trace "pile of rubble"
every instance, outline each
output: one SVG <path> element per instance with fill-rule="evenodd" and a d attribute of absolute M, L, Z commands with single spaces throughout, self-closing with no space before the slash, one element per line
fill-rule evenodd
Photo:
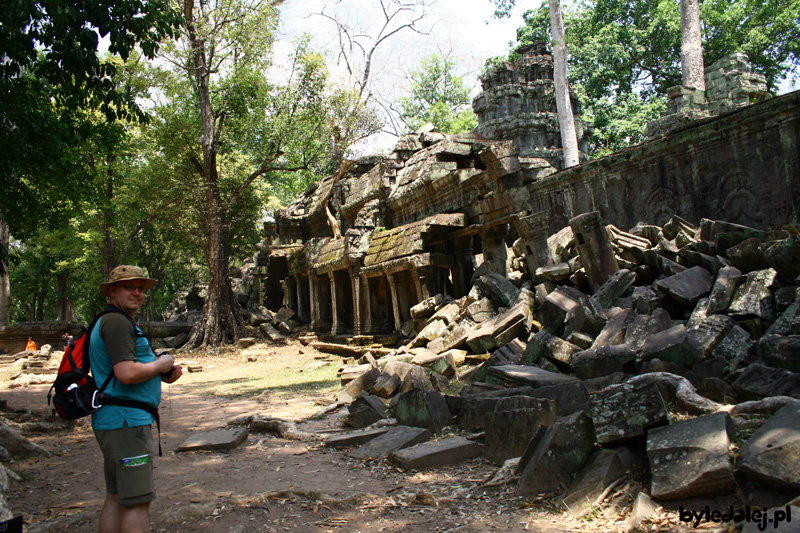
<path fill-rule="evenodd" d="M 517 270 L 506 276 L 477 268 L 469 296 L 456 300 L 439 295 L 417 304 L 402 332 L 411 340 L 397 350 L 373 350 L 339 370 L 344 389 L 340 399 L 350 404 L 347 425 L 360 431 L 329 439 L 326 446 L 360 446 L 349 453 L 365 459 L 388 457 L 406 470 L 457 462 L 482 454 L 494 463 L 513 465 L 520 494 L 560 493 L 563 504 L 574 510 L 592 504 L 610 484 L 640 463 L 654 500 L 672 500 L 730 494 L 744 487 L 743 504 L 753 504 L 754 493 L 767 488 L 775 506 L 800 496 L 800 236 L 793 227 L 768 232 L 720 221 L 703 220 L 698 228 L 676 216 L 663 227 L 640 224 L 627 232 L 600 222 L 598 212 L 574 218 L 568 227 L 548 239 L 550 264 L 527 274 L 523 262 L 511 256 L 508 264 Z M 464 434 L 428 442 L 449 425 L 448 433 Z"/>

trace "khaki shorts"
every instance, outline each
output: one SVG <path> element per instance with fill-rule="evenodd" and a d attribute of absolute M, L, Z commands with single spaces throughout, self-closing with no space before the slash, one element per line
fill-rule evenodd
<path fill-rule="evenodd" d="M 153 465 L 154 449 L 152 433 L 150 425 L 131 427 L 126 426 L 116 430 L 95 430 L 95 435 L 101 449 L 104 460 L 104 470 L 107 493 L 117 495 L 119 505 L 128 506 L 148 502 L 155 498 L 155 492 L 153 474 Z"/>

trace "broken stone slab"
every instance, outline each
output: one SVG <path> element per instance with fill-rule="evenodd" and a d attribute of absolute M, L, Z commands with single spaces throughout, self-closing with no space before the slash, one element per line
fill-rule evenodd
<path fill-rule="evenodd" d="M 650 336 L 668 329 L 672 326 L 672 322 L 669 313 L 662 308 L 658 308 L 649 315 L 640 314 L 635 316 L 626 328 L 625 334 L 624 343 L 631 344 L 638 349 L 642 348 L 647 340 Z"/>
<path fill-rule="evenodd" d="M 467 314 L 475 323 L 481 323 L 489 319 L 496 314 L 494 307 L 488 298 L 481 298 L 481 299 L 471 304 L 467 307 Z"/>
<path fill-rule="evenodd" d="M 496 410 L 486 419 L 484 427 L 485 435 L 486 456 L 488 460 L 496 464 L 503 464 L 506 460 L 521 456 L 530 442 L 538 433 L 542 427 L 550 425 L 556 421 L 555 412 L 551 409 L 522 408 L 510 410 Z"/>
<path fill-rule="evenodd" d="M 516 387 L 519 386 L 529 386 L 535 389 L 546 386 L 553 385 L 569 381 L 574 381 L 579 379 L 575 377 L 545 370 L 537 367 L 521 365 L 501 365 L 487 368 L 487 382 Z"/>
<path fill-rule="evenodd" d="M 441 294 L 437 294 L 437 295 L 423 300 L 410 308 L 410 317 L 417 319 L 427 317 L 434 313 L 435 309 L 445 301 L 445 296 Z"/>
<path fill-rule="evenodd" d="M 630 441 L 644 438 L 648 429 L 669 423 L 668 413 L 662 397 L 656 385 L 652 383 L 639 383 L 635 384 L 623 383 L 618 385 L 613 385 L 599 392 L 590 395 L 590 411 L 596 432 L 598 445 L 605 446 L 624 443 Z"/>
<path fill-rule="evenodd" d="M 518 287 L 505 277 L 495 273 L 490 273 L 484 276 L 480 276 L 474 283 L 480 286 L 484 291 L 492 294 L 500 303 L 504 307 L 511 307 L 517 298 L 519 291 Z"/>
<path fill-rule="evenodd" d="M 728 309 L 733 299 L 738 288 L 744 280 L 744 276 L 740 270 L 732 266 L 726 266 L 719 270 L 709 297 L 710 301 L 708 311 L 711 314 L 724 312 Z"/>
<path fill-rule="evenodd" d="M 630 344 L 619 344 L 610 346 L 603 346 L 573 354 L 571 363 L 577 377 L 583 380 L 605 376 L 618 372 L 630 372 L 637 355 L 636 348 Z"/>
<path fill-rule="evenodd" d="M 633 531 L 646 530 L 645 521 L 651 520 L 657 513 L 658 506 L 646 492 L 639 492 L 635 500 L 630 514 L 626 519 L 625 523 L 627 531 Z"/>
<path fill-rule="evenodd" d="M 572 274 L 572 270 L 568 262 L 559 262 L 552 265 L 548 265 L 537 268 L 535 272 L 535 277 L 540 279 L 557 283 L 567 280 Z"/>
<path fill-rule="evenodd" d="M 777 317 L 774 300 L 773 291 L 779 287 L 778 274 L 773 268 L 748 273 L 745 281 L 739 288 L 728 310 L 729 314 L 735 316 L 756 316 L 773 323 Z"/>
<path fill-rule="evenodd" d="M 448 330 L 448 326 L 443 319 L 433 319 L 422 329 L 410 343 L 413 346 L 421 346 L 426 345 L 435 339 L 442 337 Z"/>
<path fill-rule="evenodd" d="M 506 411 L 529 409 L 546 414 L 547 426 L 556 420 L 556 402 L 548 399 L 532 397 L 533 389 L 527 387 L 508 389 L 486 393 L 465 398 L 458 412 L 457 419 L 458 426 L 467 431 L 481 431 L 497 410 Z"/>
<path fill-rule="evenodd" d="M 668 297 L 649 286 L 639 286 L 634 288 L 631 295 L 633 308 L 639 315 L 650 315 L 657 309 L 662 306 L 664 299 Z"/>
<path fill-rule="evenodd" d="M 760 338 L 756 345 L 756 353 L 762 362 L 771 367 L 776 368 L 789 370 L 793 372 L 800 373 L 800 335 L 783 336 L 775 335 L 765 335 Z"/>
<path fill-rule="evenodd" d="M 721 404 L 734 404 L 738 403 L 738 398 L 732 386 L 722 379 L 717 377 L 709 377 L 702 380 L 697 387 L 697 392 L 706 398 Z"/>
<path fill-rule="evenodd" d="M 696 266 L 656 282 L 654 287 L 665 292 L 680 304 L 686 306 L 694 306 L 699 300 L 710 292 L 714 282 L 714 277 L 712 273 L 702 267 Z"/>
<path fill-rule="evenodd" d="M 448 327 L 457 319 L 460 314 L 460 305 L 456 302 L 451 302 L 441 306 L 431 317 L 431 320 L 443 320 Z"/>
<path fill-rule="evenodd" d="M 353 399 L 357 398 L 362 392 L 370 391 L 381 374 L 381 371 L 369 365 L 363 365 L 369 367 L 357 377 L 351 381 L 348 382 L 343 393 L 350 398 Z M 343 397 L 342 401 L 346 400 L 346 397 Z"/>
<path fill-rule="evenodd" d="M 184 452 L 197 451 L 206 450 L 204 451 L 234 449 L 246 439 L 249 433 L 249 428 L 233 428 L 235 429 L 204 432 L 192 435 L 181 444 L 176 450 L 177 453 Z"/>
<path fill-rule="evenodd" d="M 559 416 L 566 416 L 580 410 L 584 410 L 588 409 L 589 399 L 589 392 L 584 384 L 581 380 L 577 379 L 534 388 L 533 396 L 543 399 L 549 399 L 555 403 L 556 413 Z"/>
<path fill-rule="evenodd" d="M 372 460 L 386 457 L 393 452 L 405 448 L 424 442 L 428 441 L 432 436 L 431 432 L 425 428 L 402 426 L 395 426 L 385 433 L 373 439 L 356 449 L 351 451 L 348 455 L 355 458 L 366 460 Z"/>
<path fill-rule="evenodd" d="M 765 333 L 765 335 L 800 335 L 800 299 L 790 304 Z"/>
<path fill-rule="evenodd" d="M 368 442 L 384 434 L 391 429 L 388 427 L 380 427 L 354 431 L 339 435 L 332 436 L 325 440 L 324 447 L 337 448 L 342 448 L 354 446 L 359 446 Z"/>
<path fill-rule="evenodd" d="M 800 373 L 795 373 L 788 370 L 774 368 L 758 363 L 754 363 L 747 366 L 733 384 L 734 389 L 739 397 L 745 400 L 758 400 L 770 396 L 788 396 L 800 399 Z"/>
<path fill-rule="evenodd" d="M 426 368 L 415 365 L 410 365 L 409 372 L 405 377 L 397 393 L 402 394 L 414 389 L 425 390 L 435 390 L 431 381 L 431 372 Z"/>
<path fill-rule="evenodd" d="M 699 361 L 690 347 L 688 337 L 685 326 L 681 323 L 664 331 L 655 334 L 648 337 L 639 356 L 638 361 L 643 363 L 652 359 L 659 359 L 663 361 L 668 361 L 688 369 L 695 363 Z"/>
<path fill-rule="evenodd" d="M 452 357 L 445 354 L 436 354 L 428 350 L 425 350 L 429 353 L 417 353 L 412 360 L 412 364 L 414 364 L 425 367 L 445 376 L 453 376 L 456 372 L 456 365 L 455 361 Z"/>
<path fill-rule="evenodd" d="M 631 288 L 636 278 L 636 273 L 626 269 L 620 269 L 609 277 L 609 279 L 600 287 L 596 290 L 592 296 L 598 301 L 603 309 L 607 309 L 610 307 Z"/>
<path fill-rule="evenodd" d="M 783 490 L 800 490 L 800 400 L 786 405 L 780 409 L 768 420 L 742 445 L 737 462 L 737 472 L 749 479 Z"/>
<path fill-rule="evenodd" d="M 720 494 L 733 491 L 736 487 L 729 452 L 732 423 L 728 413 L 717 413 L 683 421 L 649 430 L 647 438 L 647 454 L 652 475 L 650 495 L 656 499 L 672 500 Z"/>
<path fill-rule="evenodd" d="M 568 486 L 572 480 L 572 474 L 580 471 L 594 446 L 595 433 L 591 418 L 585 412 L 581 411 L 560 419 L 531 440 L 520 461 L 519 470 L 521 474 L 518 489 L 519 494 L 526 495 L 554 492 L 564 486 Z"/>
<path fill-rule="evenodd" d="M 339 368 L 337 372 L 341 385 L 346 385 L 374 367 L 374 366 L 369 363 L 363 363 L 365 364 L 349 365 L 344 365 Z"/>
<path fill-rule="evenodd" d="M 381 419 L 387 418 L 387 408 L 380 398 L 374 395 L 361 395 L 352 402 L 348 408 L 349 414 L 344 423 L 348 426 L 357 429 L 363 428 L 371 425 Z"/>
<path fill-rule="evenodd" d="M 457 326 L 453 330 L 446 332 L 444 336 L 433 340 L 427 344 L 427 348 L 435 353 L 440 353 L 461 347 L 467 347 L 466 341 L 471 331 L 475 329 L 475 324 L 471 320 L 465 319 Z"/>
<path fill-rule="evenodd" d="M 537 319 L 547 331 L 554 335 L 559 336 L 563 334 L 567 321 L 580 307 L 580 298 L 576 291 L 571 291 L 566 287 L 555 287 L 557 288 L 545 296 L 537 312 Z"/>
<path fill-rule="evenodd" d="M 393 414 L 400 424 L 415 427 L 425 428 L 434 433 L 440 433 L 445 426 L 452 424 L 452 417 L 447 403 L 441 393 L 431 390 L 414 389 L 400 395 L 397 399 L 397 403 L 393 407 Z"/>
<path fill-rule="evenodd" d="M 558 337 L 551 336 L 545 356 L 553 362 L 559 368 L 568 372 L 573 371 L 572 356 L 573 354 L 581 351 L 580 347 L 573 344 Z"/>
<path fill-rule="evenodd" d="M 622 372 L 615 372 L 615 373 L 605 376 L 583 380 L 583 383 L 590 395 L 601 391 L 613 385 L 621 384 L 625 378 L 625 374 Z"/>
<path fill-rule="evenodd" d="M 791 502 L 784 506 L 773 507 L 762 511 L 762 518 L 756 521 L 754 516 L 752 521 L 746 522 L 742 528 L 740 533 L 761 533 L 769 528 L 769 531 L 776 533 L 800 533 L 800 526 L 795 518 L 793 522 L 789 522 L 788 517 L 795 517 L 800 516 L 800 503 L 796 498 Z M 765 522 L 764 517 L 768 520 L 773 520 L 772 525 L 766 525 L 770 522 Z"/>
<path fill-rule="evenodd" d="M 776 310 L 781 313 L 782 313 L 795 302 L 800 301 L 800 286 L 789 286 L 785 287 L 782 287 L 775 292 L 775 296 Z"/>
<path fill-rule="evenodd" d="M 774 269 L 786 280 L 791 282 L 797 279 L 800 275 L 800 236 L 796 235 L 792 235 L 787 238 L 775 241 L 767 244 L 763 247 L 763 251 L 767 264 Z"/>
<path fill-rule="evenodd" d="M 720 357 L 730 362 L 731 369 L 731 374 L 735 373 L 755 359 L 754 349 L 755 343 L 750 334 L 740 326 L 734 325 L 728 332 L 717 344 L 714 348 L 711 353 L 712 358 Z"/>
<path fill-rule="evenodd" d="M 275 342 L 283 341 L 286 337 L 282 334 L 269 322 L 266 322 L 259 325 L 259 328 L 266 337 Z"/>
<path fill-rule="evenodd" d="M 575 480 L 566 491 L 561 500 L 562 505 L 572 514 L 577 514 L 591 505 L 603 492 L 605 488 L 618 479 L 631 468 L 633 460 L 631 452 L 622 446 L 614 448 L 603 448 L 593 452 Z"/>
<path fill-rule="evenodd" d="M 623 344 L 625 341 L 626 330 L 635 317 L 634 313 L 629 309 L 625 309 L 617 307 L 611 307 L 607 312 L 608 320 L 603 328 L 594 340 L 592 344 L 591 348 L 595 349 L 607 346 Z"/>
<path fill-rule="evenodd" d="M 576 248 L 586 272 L 586 276 L 592 289 L 596 290 L 604 283 L 619 269 L 609 237 L 608 233 L 599 211 L 593 211 L 576 216 L 569 221 L 575 240 Z"/>
<path fill-rule="evenodd" d="M 735 266 L 745 273 L 753 271 L 765 269 L 769 267 L 762 250 L 762 239 L 755 238 L 746 239 L 726 250 L 725 254 Z"/>
<path fill-rule="evenodd" d="M 691 321 L 687 325 L 687 334 L 690 347 L 695 356 L 695 360 L 701 360 L 712 353 L 714 349 L 726 336 L 731 329 L 736 326 L 736 322 L 731 318 L 726 315 L 713 314 L 707 317 L 703 320 L 696 324 Z"/>
<path fill-rule="evenodd" d="M 472 351 L 476 353 L 484 352 L 503 345 L 498 340 L 498 335 L 502 333 L 510 331 L 515 333 L 506 340 L 508 341 L 530 330 L 532 320 L 530 308 L 526 305 L 521 303 L 490 320 L 483 323 L 468 335 L 466 341 Z"/>
<path fill-rule="evenodd" d="M 462 437 L 455 436 L 432 442 L 426 442 L 399 450 L 391 454 L 391 460 L 405 471 L 435 468 L 460 463 L 479 456 L 482 452 L 481 446 L 477 443 Z"/>

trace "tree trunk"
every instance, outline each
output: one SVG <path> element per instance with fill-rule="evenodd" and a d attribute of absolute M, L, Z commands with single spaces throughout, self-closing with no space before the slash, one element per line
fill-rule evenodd
<path fill-rule="evenodd" d="M 8 268 L 8 263 L 5 259 L 9 251 L 10 241 L 8 225 L 0 218 L 0 327 L 10 325 L 10 284 Z"/>
<path fill-rule="evenodd" d="M 554 68 L 554 79 L 557 108 L 562 144 L 564 163 L 564 168 L 568 168 L 579 164 L 579 153 L 574 120 L 567 82 L 565 33 L 564 28 L 560 0 L 548 0 L 550 14 L 553 46 Z"/>
<path fill-rule="evenodd" d="M 680 0 L 682 37 L 681 46 L 682 82 L 684 86 L 692 87 L 701 91 L 705 91 L 704 63 L 703 59 L 700 21 L 698 0 Z"/>
<path fill-rule="evenodd" d="M 68 288 L 67 273 L 56 273 L 57 295 L 57 320 L 64 321 L 73 320 L 73 315 L 68 297 Z"/>
<path fill-rule="evenodd" d="M 198 37 L 195 24 L 194 9 L 194 0 L 184 0 L 184 12 L 194 67 L 193 74 L 201 117 L 202 133 L 200 138 L 203 160 L 199 165 L 205 187 L 208 228 L 208 245 L 207 256 L 209 271 L 208 295 L 204 306 L 203 317 L 195 328 L 187 346 L 194 348 L 236 342 L 241 324 L 238 302 L 233 292 L 229 275 L 229 263 L 226 244 L 227 222 L 227 211 L 221 197 L 216 159 L 217 148 L 223 125 L 224 116 L 217 117 L 214 112 L 211 99 L 210 78 L 211 70 L 208 65 L 204 41 Z"/>

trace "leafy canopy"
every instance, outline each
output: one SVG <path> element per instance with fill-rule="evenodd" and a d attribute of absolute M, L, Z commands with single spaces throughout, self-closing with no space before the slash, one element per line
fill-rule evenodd
<path fill-rule="evenodd" d="M 453 134 L 469 131 L 477 126 L 477 117 L 471 110 L 470 90 L 463 85 L 463 78 L 454 74 L 455 64 L 451 59 L 439 54 L 432 54 L 422 59 L 420 67 L 411 72 L 410 95 L 399 98 L 401 120 L 413 131 L 430 122 L 438 132 Z"/>

